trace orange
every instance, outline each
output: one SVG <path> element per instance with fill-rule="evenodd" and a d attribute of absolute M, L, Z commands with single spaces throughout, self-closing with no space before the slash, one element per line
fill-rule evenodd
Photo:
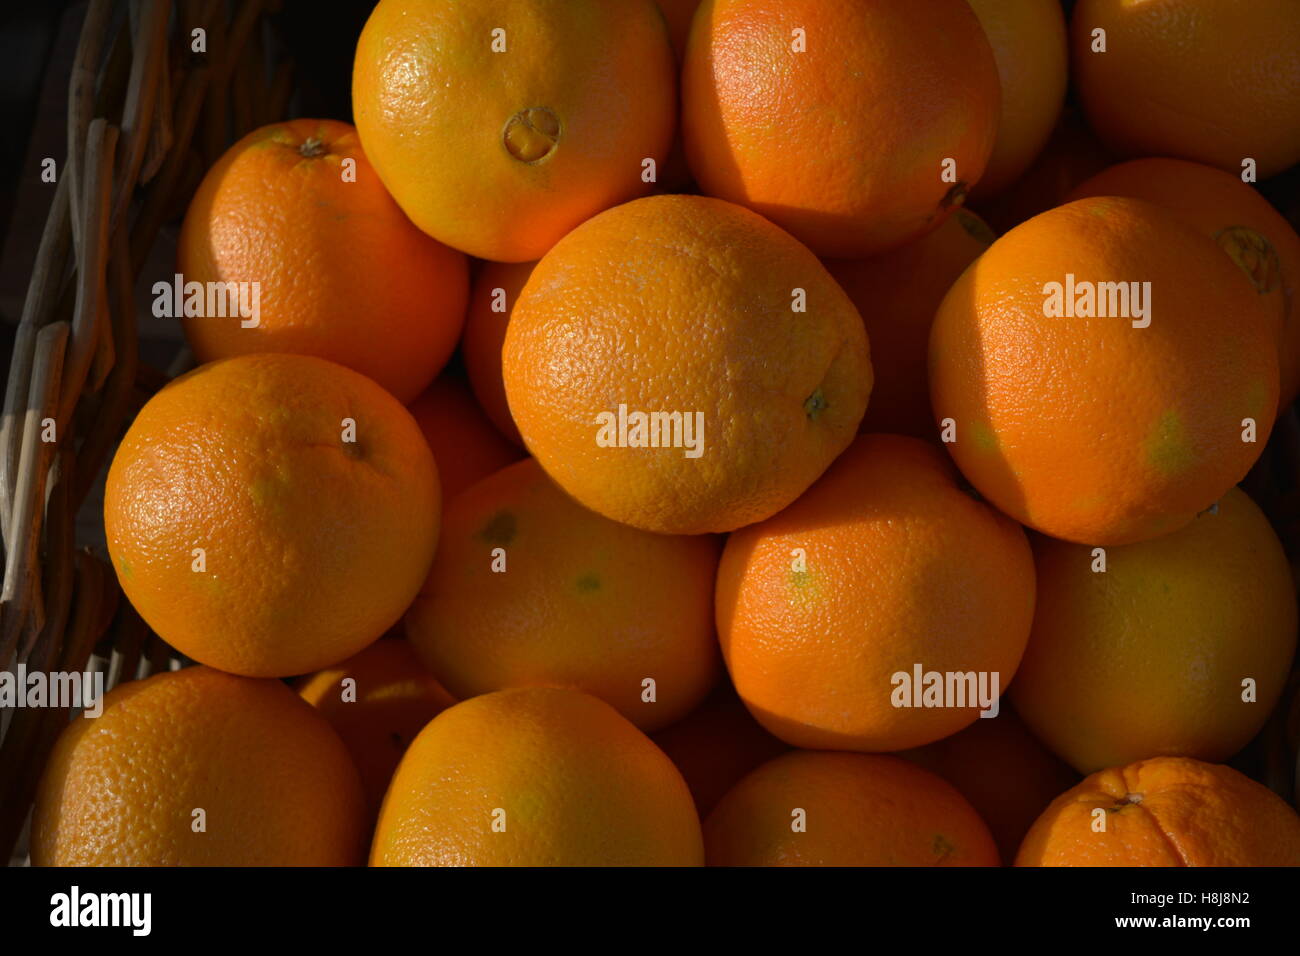
<path fill-rule="evenodd" d="M 564 238 L 535 268 L 511 315 L 503 353 L 503 373 L 511 412 L 529 449 L 556 482 L 583 505 L 615 520 L 655 532 L 688 534 L 725 531 L 766 518 L 796 499 L 852 440 L 871 388 L 871 367 L 861 319 L 846 295 L 807 248 L 755 213 L 713 198 L 655 195 L 597 215 Z"/>
<path fill-rule="evenodd" d="M 1245 157 L 1256 160 L 1259 178 L 1269 177 L 1300 160 L 1300 6 L 1293 0 L 1255 0 L 1245 5 L 1215 0 L 1079 0 L 1071 22 L 1072 52 L 1077 89 L 1092 126 L 1112 148 L 1126 156 L 1164 155 L 1207 163 L 1239 176 Z M 1105 30 L 1105 52 L 1094 52 L 1096 30 Z"/>
<path fill-rule="evenodd" d="M 700 4 L 700 0 L 657 0 L 657 4 L 661 11 L 666 22 L 672 47 L 679 62 L 683 58 L 694 13 Z"/>
<path fill-rule="evenodd" d="M 992 232 L 977 215 L 960 208 L 934 231 L 898 249 L 869 259 L 825 260 L 826 267 L 853 301 L 864 322 L 872 352 L 875 376 L 870 403 L 858 431 L 862 432 L 882 431 L 932 439 L 937 437 L 931 412 L 927 376 L 929 328 L 943 295 L 965 268 L 995 240 Z"/>
<path fill-rule="evenodd" d="M 966 478 L 995 506 L 1022 523 L 1059 538 L 1098 545 L 1130 543 L 1174 531 L 1211 504 L 1249 471 L 1272 427 L 1278 396 L 1275 320 L 1242 272 L 1210 239 L 1153 204 L 1128 198 L 1100 197 L 1076 201 L 1037 216 L 1001 237 L 952 285 L 935 316 L 930 343 L 930 383 L 933 413 L 949 432 L 949 451 Z"/>
<path fill-rule="evenodd" d="M 704 829 L 707 860 L 710 866 L 998 866 L 998 852 L 987 827 L 967 801 L 941 778 L 893 756 L 795 751 L 773 759 L 748 775 L 727 794 L 707 818 Z"/>
<path fill-rule="evenodd" d="M 405 640 L 384 637 L 345 661 L 298 680 L 296 691 L 328 720 L 339 735 L 360 772 L 372 819 L 377 813 L 397 765 L 410 742 L 438 714 L 456 701 L 422 666 Z"/>
<path fill-rule="evenodd" d="M 728 538 L 717 576 L 716 613 L 721 646 L 736 689 L 754 716 L 774 734 L 793 746 L 821 749 L 875 751 L 901 750 L 934 741 L 970 725 L 1012 679 L 1028 638 L 1034 603 L 1033 559 L 1021 528 L 958 487 L 956 473 L 940 450 L 918 439 L 884 434 L 859 437 L 810 491 L 774 518 L 736 531 Z M 923 694 L 936 672 L 951 692 L 938 699 Z"/>
<path fill-rule="evenodd" d="M 209 363 L 175 380 L 150 399 L 127 431 L 109 470 L 103 511 L 108 547 L 122 589 L 140 615 L 168 643 L 199 662 L 245 676 L 276 677 L 304 674 L 337 663 L 362 649 L 395 623 L 415 596 L 433 558 L 439 523 L 440 495 L 435 464 L 415 422 L 396 400 L 363 375 L 318 358 L 290 355 L 253 355 Z"/>
<path fill-rule="evenodd" d="M 684 716 L 710 691 L 720 671 L 712 617 L 712 590 L 720 546 L 712 537 L 655 535 L 611 521 L 581 507 L 552 482 L 534 459 L 526 459 L 488 477 L 449 503 L 434 565 L 406 618 L 406 633 L 423 661 L 454 695 L 464 698 L 508 687 L 544 684 L 575 687 L 602 698 L 644 731 L 659 729 Z"/>
<path fill-rule="evenodd" d="M 483 411 L 501 433 L 513 442 L 522 446 L 523 441 L 511 416 L 502 376 L 502 350 L 511 313 L 536 263 L 501 263 L 485 262 L 472 287 L 465 329 L 461 346 L 463 359 L 473 392 Z"/>
<path fill-rule="evenodd" d="M 666 756 L 608 704 L 574 690 L 551 688 L 505 690 L 464 701 L 443 712 L 416 738 L 400 764 L 381 811 L 369 862 L 375 866 L 448 865 L 503 866 L 694 866 L 704 862 L 700 825 L 685 782 Z"/>
<path fill-rule="evenodd" d="M 700 4 L 700 0 L 656 0 L 667 24 L 670 40 L 678 69 L 683 61 L 688 37 L 694 13 Z M 655 192 L 695 192 L 679 128 L 660 172 Z"/>
<path fill-rule="evenodd" d="M 596 212 L 649 191 L 647 159 L 661 165 L 672 139 L 676 99 L 673 55 L 663 17 L 652 0 L 504 0 L 490 4 L 437 0 L 380 0 L 358 40 L 352 80 L 352 101 L 359 134 L 381 179 L 417 227 L 451 246 L 483 258 L 510 262 L 537 259 L 564 234 Z"/>
<path fill-rule="evenodd" d="M 444 501 L 448 501 L 470 485 L 522 457 L 521 450 L 502 436 L 480 408 L 465 381 L 458 376 L 443 374 L 407 408 L 420 428 L 434 456 L 441 481 Z"/>
<path fill-rule="evenodd" d="M 1062 109 L 1068 78 L 1068 47 L 1066 22 L 1059 0 L 969 0 L 991 45 L 1000 79 L 1001 107 L 993 150 L 983 175 L 973 191 L 975 195 L 994 195 L 1018 180 L 1043 148 Z"/>
<path fill-rule="evenodd" d="M 1067 105 L 1045 146 L 1036 159 L 1019 179 L 990 199 L 978 194 L 972 201 L 974 208 L 1000 234 L 1039 214 L 1064 203 L 1067 196 L 1074 187 L 1113 162 L 1113 158 L 1088 127 L 1078 108 Z"/>
<path fill-rule="evenodd" d="M 1022 866 L 1300 866 L 1300 818 L 1284 801 L 1268 789 L 1229 767 L 1176 757 L 1161 757 L 1095 773 L 1055 800 L 1028 832 L 1015 864 Z M 1098 820 L 1105 820 L 1105 830 L 1097 830 Z"/>
<path fill-rule="evenodd" d="M 1168 209 L 1187 223 L 1210 236 L 1245 271 L 1259 295 L 1267 300 L 1279 321 L 1280 406 L 1289 405 L 1300 389 L 1300 237 L 1287 221 L 1258 192 L 1235 176 L 1207 166 L 1176 159 L 1151 158 L 1129 161 L 1102 171 L 1077 187 L 1070 198 L 1118 194 L 1146 200 Z"/>
<path fill-rule="evenodd" d="M 753 719 L 730 685 L 724 683 L 704 702 L 683 719 L 653 735 L 652 739 L 671 759 L 687 782 L 701 817 L 708 814 L 727 791 L 746 774 L 762 763 L 788 750 L 788 746 L 770 734 Z"/>
<path fill-rule="evenodd" d="M 983 174 L 997 131 L 1000 95 L 997 65 L 977 17 L 963 0 L 704 0 L 694 18 L 682 70 L 683 134 L 689 166 L 704 193 L 748 206 L 786 229 L 821 256 L 864 257 L 905 243 L 936 227 Z"/>
<path fill-rule="evenodd" d="M 1218 761 L 1229 759 L 1259 732 L 1283 691 L 1296 646 L 1297 609 L 1289 565 L 1281 545 L 1260 509 L 1241 490 L 1233 488 L 1212 508 L 1175 533 L 1141 543 L 1107 548 L 1100 554 L 1089 547 L 1047 539 L 1034 541 L 1040 595 L 1032 635 L 1012 696 L 1018 711 L 1041 740 L 1083 773 L 1166 754 Z"/>
<path fill-rule="evenodd" d="M 900 756 L 946 779 L 971 803 L 988 825 L 1004 861 L 1010 865 L 1029 827 L 1058 795 L 1078 782 L 1079 776 L 1038 742 L 1010 707 L 1003 707 L 996 718 L 978 719 L 961 732 L 918 749 L 900 752 Z"/>
<path fill-rule="evenodd" d="M 356 769 L 329 723 L 279 681 L 245 679 L 200 666 L 123 684 L 105 696 L 100 717 L 74 720 L 62 733 L 48 761 L 36 796 L 30 853 L 35 866 L 351 866 L 362 862 L 365 836 L 364 801 Z"/>
<path fill-rule="evenodd" d="M 258 283 L 256 326 L 230 309 L 212 311 L 205 301 L 202 316 L 185 316 L 186 337 L 199 362 L 264 351 L 313 355 L 343 364 L 372 378 L 405 403 L 414 398 L 446 364 L 460 335 L 469 288 L 466 257 L 421 233 L 407 219 L 377 177 L 351 126 L 336 121 L 300 119 L 255 130 L 230 148 L 208 172 L 190 204 L 178 243 L 178 268 L 185 282 Z"/>

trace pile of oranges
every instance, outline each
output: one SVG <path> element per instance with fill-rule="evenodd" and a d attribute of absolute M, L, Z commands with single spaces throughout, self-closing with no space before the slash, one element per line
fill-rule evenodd
<path fill-rule="evenodd" d="M 1298 612 L 1289 558 L 1259 507 L 1238 487 L 1300 388 L 1300 237 L 1253 185 L 1300 162 L 1300 3 L 1078 0 L 1068 17 L 1058 0 L 380 0 L 357 43 L 352 89 L 355 124 L 302 118 L 252 132 L 209 170 L 183 221 L 177 271 L 196 283 L 258 283 L 259 316 L 186 315 L 186 335 L 200 366 L 159 391 L 127 430 L 107 476 L 104 526 L 121 589 L 153 630 L 198 665 L 118 687 L 96 720 L 75 720 L 50 757 L 32 820 L 35 864 L 462 865 L 1300 865 L 1300 816 L 1273 792 L 1228 765 L 1278 708 L 1294 664 Z"/>

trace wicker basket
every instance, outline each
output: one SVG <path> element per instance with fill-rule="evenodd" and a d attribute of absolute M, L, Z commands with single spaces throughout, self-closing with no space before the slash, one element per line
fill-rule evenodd
<path fill-rule="evenodd" d="M 106 687 L 187 663 L 149 629 L 121 595 L 112 568 L 77 536 L 77 515 L 97 486 L 126 423 L 149 396 L 187 365 L 184 351 L 165 372 L 140 362 L 135 281 L 164 224 L 181 215 L 201 174 L 236 137 L 288 114 L 295 74 L 266 16 L 275 5 L 257 0 L 228 4 L 223 0 L 133 0 L 128 4 L 91 0 L 68 87 L 67 148 L 29 286 L 7 382 L 0 443 L 0 515 L 6 567 L 0 604 L 0 664 L 38 670 L 103 672 Z M 0 852 L 18 864 L 26 859 L 24 828 L 49 749 L 71 716 L 67 709 L 41 708 L 0 711 Z M 1280 419 L 1262 458 L 1243 486 L 1271 517 L 1294 564 L 1300 555 L 1300 422 L 1293 407 Z M 1300 787 L 1300 675 L 1293 674 L 1282 702 L 1261 734 L 1234 764 L 1294 803 Z M 190 50 L 194 29 L 206 30 L 206 54 Z M 56 422 L 57 441 L 41 440 L 46 419 Z"/>
<path fill-rule="evenodd" d="M 151 394 L 188 365 L 183 351 L 165 372 L 140 362 L 135 289 L 137 277 L 164 224 L 182 214 L 201 174 L 235 138 L 287 114 L 295 74 L 267 18 L 275 5 L 257 0 L 228 4 L 222 0 L 118 2 L 91 0 L 81 32 L 68 89 L 67 145 L 25 300 L 6 386 L 0 442 L 0 517 L 5 549 L 5 573 L 0 605 L 0 663 L 47 671 L 102 671 L 106 687 L 186 663 L 145 625 L 120 593 L 112 568 L 77 536 L 77 515 L 103 475 L 124 426 Z M 23 831 L 44 761 L 70 713 L 54 707 L 0 711 L 0 853 L 15 863 L 25 860 Z M 43 424 L 54 420 L 56 441 L 42 441 Z M 193 53 L 194 31 L 202 29 L 206 51 Z"/>

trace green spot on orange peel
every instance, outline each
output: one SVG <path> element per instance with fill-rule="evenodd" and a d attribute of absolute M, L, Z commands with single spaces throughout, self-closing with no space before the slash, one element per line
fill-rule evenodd
<path fill-rule="evenodd" d="M 493 515 L 478 532 L 478 537 L 490 544 L 504 546 L 512 542 L 516 534 L 517 528 L 516 517 L 509 511 L 500 511 Z"/>
<path fill-rule="evenodd" d="M 807 607 L 819 600 L 822 595 L 822 589 L 816 575 L 811 570 L 791 570 L 788 575 L 787 582 L 787 599 L 790 606 L 796 608 Z"/>
<path fill-rule="evenodd" d="M 1252 229 L 1240 226 L 1232 226 L 1219 230 L 1214 237 L 1220 248 L 1224 250 L 1243 271 L 1251 281 L 1258 293 L 1266 294 L 1275 290 L 1281 282 L 1281 264 L 1275 248 L 1267 238 Z"/>
<path fill-rule="evenodd" d="M 973 422 L 970 426 L 971 439 L 978 450 L 991 452 L 997 450 L 998 446 L 997 436 L 990 426 L 983 422 Z"/>
<path fill-rule="evenodd" d="M 1176 412 L 1171 411 L 1164 414 L 1149 433 L 1144 445 L 1147 462 L 1164 475 L 1174 475 L 1184 472 L 1194 464 L 1195 458 L 1182 421 Z"/>
<path fill-rule="evenodd" d="M 934 854 L 942 860 L 947 858 L 955 852 L 956 847 L 941 834 L 936 834 L 932 843 L 932 850 Z"/>

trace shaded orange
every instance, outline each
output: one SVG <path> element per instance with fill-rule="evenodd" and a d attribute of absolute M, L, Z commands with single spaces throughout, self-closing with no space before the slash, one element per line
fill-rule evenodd
<path fill-rule="evenodd" d="M 36 798 L 32 827 L 31 854 L 35 866 L 350 866 L 362 862 L 366 820 L 362 788 L 348 752 L 328 723 L 281 682 L 238 677 L 204 667 L 192 667 L 123 684 L 105 696 L 100 717 L 74 720 L 62 733 L 46 766 Z"/>
<path fill-rule="evenodd" d="M 1044 147 L 1062 110 L 1068 78 L 1068 44 L 1065 17 L 1059 0 L 968 0 L 977 16 L 994 53 L 1001 87 L 1000 113 L 994 147 L 982 177 L 972 191 L 973 196 L 994 195 L 1018 180 Z"/>
<path fill-rule="evenodd" d="M 898 755 L 946 779 L 969 801 L 988 825 L 1004 862 L 1011 864 L 1029 827 L 1058 795 L 1078 782 L 1078 775 L 1041 745 L 1008 705 L 1004 696 L 998 716 L 979 719 L 956 734 L 914 750 L 902 751 Z"/>
<path fill-rule="evenodd" d="M 405 618 L 406 632 L 420 658 L 452 693 L 462 698 L 510 687 L 542 685 L 572 686 L 602 698 L 644 731 L 657 730 L 685 716 L 715 685 L 720 669 L 713 626 L 712 595 L 720 544 L 713 537 L 656 535 L 620 524 L 582 508 L 549 479 L 535 459 L 517 462 L 474 485 L 447 505 L 437 555 L 426 581 Z M 646 680 L 655 682 L 649 701 Z"/>
<path fill-rule="evenodd" d="M 1045 146 L 1031 165 L 1014 183 L 991 198 L 977 196 L 972 201 L 973 208 L 1000 234 L 1043 212 L 1062 204 L 1072 189 L 1089 177 L 1113 162 L 1113 158 L 1092 132 L 1077 107 L 1067 105 Z"/>
<path fill-rule="evenodd" d="M 894 756 L 794 751 L 767 762 L 743 778 L 718 804 L 704 823 L 707 862 L 712 866 L 998 866 L 998 852 L 987 827 L 972 806 L 942 778 Z M 805 830 L 795 830 L 800 812 Z"/>
<path fill-rule="evenodd" d="M 1118 164 L 1088 179 L 1073 190 L 1069 199 L 1106 195 L 1122 195 L 1147 200 L 1167 209 L 1213 239 L 1249 277 L 1256 290 L 1278 317 L 1280 385 L 1280 406 L 1289 405 L 1300 389 L 1300 237 L 1287 221 L 1262 195 L 1235 175 L 1204 165 L 1175 159 L 1149 158 Z"/>
<path fill-rule="evenodd" d="M 1246 5 L 1213 0 L 1080 0 L 1073 12 L 1071 26 L 1072 61 L 1077 89 L 1091 126 L 1121 156 L 1171 156 L 1206 163 L 1239 176 L 1247 156 L 1257 161 L 1259 179 L 1267 178 L 1300 161 L 1300 6 L 1292 0 L 1252 0 Z M 1106 31 L 1106 52 L 1092 53 L 1095 29 Z"/>
<path fill-rule="evenodd" d="M 672 760 L 687 782 L 701 817 L 706 816 L 733 785 L 760 764 L 788 750 L 788 745 L 771 735 L 752 717 L 728 682 L 718 687 L 712 695 L 686 717 L 653 735 L 652 739 Z"/>
<path fill-rule="evenodd" d="M 502 436 L 477 403 L 467 384 L 460 376 L 446 373 L 432 383 L 408 408 L 421 430 L 434 456 L 441 482 L 444 501 L 448 501 L 461 491 L 490 474 L 523 457 L 523 451 Z"/>
<path fill-rule="evenodd" d="M 471 292 L 465 329 L 462 340 L 462 355 L 473 392 L 484 412 L 503 436 L 522 447 L 523 441 L 510 413 L 502 373 L 502 350 L 511 313 L 536 263 L 502 263 L 484 262 L 475 280 Z"/>
<path fill-rule="evenodd" d="M 337 731 L 358 769 L 372 818 L 376 815 L 397 765 L 412 740 L 437 714 L 457 701 L 424 669 L 405 640 L 384 637 L 345 661 L 300 679 L 295 686 L 300 696 L 319 711 Z"/>
<path fill-rule="evenodd" d="M 479 696 L 446 709 L 415 739 L 400 764 L 382 808 L 370 858 L 371 866 L 692 866 L 704 863 L 700 826 L 685 782 L 666 756 L 608 704 L 574 690 L 529 687 Z"/>
<path fill-rule="evenodd" d="M 868 259 L 826 260 L 824 264 L 853 302 L 863 320 L 872 350 L 874 379 L 871 399 L 858 431 L 862 432 L 890 432 L 934 440 L 937 436 L 930 408 L 928 377 L 928 348 L 930 324 L 943 296 L 962 271 L 994 241 L 993 233 L 976 214 L 960 208 L 934 231 L 898 249 Z"/>
<path fill-rule="evenodd" d="M 1263 513 L 1241 489 L 1231 488 L 1213 507 L 1176 532 L 1149 541 L 1104 549 L 1104 572 L 1093 548 L 1044 538 L 1033 540 L 1040 597 L 1029 644 L 1011 695 L 1020 715 L 1043 742 L 1083 773 L 1166 754 L 1218 761 L 1230 758 L 1262 728 L 1284 689 L 1296 646 L 1297 608 L 1291 573 L 1283 548 Z M 1252 680 L 1250 700 L 1243 682 Z"/>
<path fill-rule="evenodd" d="M 671 44 L 679 63 L 683 57 L 693 16 L 700 4 L 700 0 L 657 0 L 657 4 L 661 11 L 667 24 Z"/>

